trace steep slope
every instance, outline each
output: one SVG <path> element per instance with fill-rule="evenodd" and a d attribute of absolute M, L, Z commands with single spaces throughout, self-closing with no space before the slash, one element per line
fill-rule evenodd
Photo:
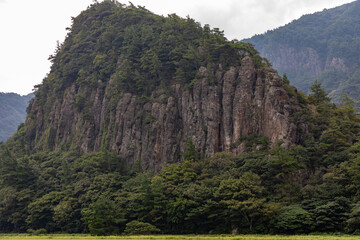
<path fill-rule="evenodd" d="M 318 80 L 329 94 L 337 101 L 342 94 L 346 93 L 352 97 L 357 98 L 360 91 L 360 64 L 359 60 L 360 48 L 360 17 L 358 13 L 360 12 L 360 1 L 353 2 L 336 8 L 323 10 L 314 14 L 305 15 L 299 19 L 279 28 L 251 38 L 242 41 L 253 43 L 263 56 L 269 59 L 272 63 L 274 68 L 278 70 L 280 74 L 286 73 L 291 83 L 302 91 L 307 92 L 314 81 Z"/>
<path fill-rule="evenodd" d="M 14 93 L 0 93 L 0 141 L 5 142 L 17 129 L 19 124 L 24 122 L 26 117 L 26 109 L 28 105 L 30 100 L 32 99 L 34 95 L 30 94 L 22 96 Z"/>
<path fill-rule="evenodd" d="M 157 16 L 144 9 L 132 6 L 128 7 L 111 1 L 106 1 L 100 4 L 96 4 L 73 20 L 73 25 L 63 45 L 58 47 L 56 54 L 51 57 L 53 64 L 50 74 L 38 88 L 35 99 L 31 102 L 25 127 L 18 132 L 29 142 L 28 152 L 79 149 L 85 153 L 95 152 L 105 149 L 113 151 L 122 156 L 130 166 L 139 161 L 143 169 L 158 170 L 167 163 L 179 161 L 189 138 L 204 157 L 224 150 L 239 153 L 244 147 L 240 140 L 249 135 L 265 136 L 272 145 L 281 140 L 284 145 L 290 145 L 298 140 L 296 135 L 297 129 L 290 116 L 300 109 L 295 98 L 291 99 L 283 88 L 281 79 L 267 64 L 250 45 L 237 42 L 228 42 L 218 30 L 211 30 L 207 25 L 203 28 L 191 19 L 182 19 L 174 15 L 165 18 Z"/>

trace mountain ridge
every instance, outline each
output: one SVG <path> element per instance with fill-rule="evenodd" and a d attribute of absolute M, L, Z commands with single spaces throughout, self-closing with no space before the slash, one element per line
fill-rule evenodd
<path fill-rule="evenodd" d="M 280 74 L 286 73 L 289 79 L 294 86 L 307 93 L 315 80 L 319 82 L 336 102 L 340 101 L 341 95 L 345 93 L 356 99 L 360 90 L 358 81 L 360 64 L 358 62 L 360 45 L 359 41 L 360 35 L 357 30 L 360 26 L 360 20 L 357 13 L 360 9 L 360 1 L 356 1 L 344 5 L 312 14 L 308 14 L 281 27 L 242 41 L 253 43 L 262 55 L 267 58 L 272 62 L 274 68 L 278 70 Z"/>
<path fill-rule="evenodd" d="M 26 95 L 21 95 L 14 93 L 4 93 L 0 92 L 0 141 L 5 142 L 12 134 L 16 132 L 19 124 L 24 122 L 26 118 L 26 109 L 28 105 L 28 102 L 35 96 L 31 93 Z"/>

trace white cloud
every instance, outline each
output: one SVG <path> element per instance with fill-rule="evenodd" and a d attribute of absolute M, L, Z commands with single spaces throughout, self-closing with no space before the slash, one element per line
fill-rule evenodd
<path fill-rule="evenodd" d="M 256 34 L 260 34 L 268 30 L 276 28 L 302 16 L 307 13 L 311 13 L 322 10 L 324 8 L 329 8 L 353 1 L 354 0 L 318 0 L 316 1 L 310 0 L 236 0 L 222 0 L 220 5 L 212 4 L 204 4 L 193 9 L 191 16 L 204 23 L 208 23 L 213 26 L 225 30 L 225 34 L 230 39 L 236 38 L 239 39 L 250 37 Z"/>
<path fill-rule="evenodd" d="M 1 69 L 0 88 L 0 92 L 16 92 L 22 94 L 26 94 L 32 91 L 34 85 L 39 84 L 49 71 L 50 63 L 47 59 L 49 55 L 53 53 L 55 49 L 57 40 L 63 41 L 66 34 L 65 28 L 71 26 L 71 16 L 77 16 L 81 10 L 85 10 L 88 5 L 92 3 L 92 0 L 64 0 L 60 1 L 36 0 L 30 1 L 24 0 L 10 1 L 6 0 L 5 4 L 1 4 L 0 11 L 0 27 L 1 31 L 0 46 L 0 63 Z"/>

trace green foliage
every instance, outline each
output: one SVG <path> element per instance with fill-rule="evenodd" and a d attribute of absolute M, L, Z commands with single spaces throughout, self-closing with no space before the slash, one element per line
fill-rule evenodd
<path fill-rule="evenodd" d="M 311 95 L 310 93 L 309 98 L 310 103 L 317 104 L 324 103 L 328 103 L 330 102 L 330 98 L 329 98 L 327 93 L 321 88 L 321 83 L 318 83 L 316 80 L 313 85 L 310 88 Z"/>
<path fill-rule="evenodd" d="M 332 232 L 343 231 L 346 223 L 348 213 L 350 209 L 350 204 L 349 200 L 343 197 L 339 197 L 333 200 L 335 201 L 330 201 L 325 204 L 318 206 L 313 210 L 315 227 L 319 231 L 328 232 Z"/>
<path fill-rule="evenodd" d="M 105 197 L 101 197 L 95 202 L 89 205 L 89 207 L 82 210 L 82 215 L 84 221 L 87 225 L 91 234 L 94 235 L 108 235 L 115 234 L 119 233 L 120 225 L 122 223 L 126 220 L 123 219 L 123 213 L 121 209 L 119 209 L 115 202 Z"/>
<path fill-rule="evenodd" d="M 134 220 L 126 224 L 126 227 L 124 231 L 125 234 L 134 235 L 138 235 L 159 233 L 161 231 L 153 225 L 149 223 L 146 223 Z"/>
<path fill-rule="evenodd" d="M 281 233 L 290 234 L 309 233 L 312 229 L 313 221 L 312 216 L 309 212 L 305 210 L 299 205 L 292 205 L 290 206 L 285 206 L 281 208 L 274 219 L 272 224 L 277 231 Z"/>
<path fill-rule="evenodd" d="M 347 221 L 347 228 L 349 232 L 354 232 L 359 229 L 360 229 L 360 208 L 359 203 L 355 203 L 357 204 L 353 204 L 352 209 L 349 215 L 349 219 Z"/>
<path fill-rule="evenodd" d="M 28 229 L 27 232 L 28 233 L 31 235 L 43 235 L 47 233 L 46 229 L 42 228 L 40 229 L 35 230 L 33 229 Z"/>
<path fill-rule="evenodd" d="M 220 204 L 224 204 L 224 205 L 229 211 L 229 218 L 231 219 L 232 225 L 237 224 L 244 222 L 249 226 L 249 231 L 252 232 L 254 220 L 258 218 L 262 215 L 263 208 L 267 207 L 265 205 L 266 199 L 261 197 L 262 192 L 264 189 L 261 185 L 261 180 L 259 176 L 249 172 L 245 172 L 240 178 L 236 179 L 226 179 L 221 181 L 219 187 L 215 193 L 215 197 L 220 200 Z"/>
<path fill-rule="evenodd" d="M 27 224 L 33 229 L 37 229 L 44 228 L 51 232 L 55 230 L 56 229 L 54 225 L 56 225 L 52 222 L 53 210 L 54 207 L 58 202 L 61 197 L 61 194 L 57 192 L 51 192 L 49 193 L 44 195 L 40 198 L 35 201 L 34 201 L 28 205 L 28 211 L 29 215 L 26 219 Z"/>
<path fill-rule="evenodd" d="M 242 143 L 245 143 L 245 150 L 248 152 L 255 151 L 253 150 L 258 150 L 263 151 L 268 149 L 269 147 L 269 142 L 268 138 L 264 136 L 260 136 L 256 134 L 251 134 L 249 135 L 240 137 L 236 143 L 237 144 L 233 144 L 232 147 L 236 147 L 236 145 L 238 145 Z"/>
<path fill-rule="evenodd" d="M 290 83 L 290 82 L 285 72 L 283 75 L 283 76 L 282 80 L 284 84 L 289 85 Z"/>
<path fill-rule="evenodd" d="M 182 155 L 184 158 L 184 160 L 198 160 L 199 158 L 199 154 L 196 148 L 191 139 L 188 139 L 186 143 L 185 151 Z"/>

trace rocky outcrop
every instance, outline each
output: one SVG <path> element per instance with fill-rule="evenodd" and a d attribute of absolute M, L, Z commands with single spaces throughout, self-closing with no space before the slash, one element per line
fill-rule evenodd
<path fill-rule="evenodd" d="M 317 76 L 323 71 L 324 65 L 318 52 L 312 48 L 308 47 L 305 47 L 299 50 L 286 45 L 278 45 L 276 50 L 270 51 L 266 51 L 262 52 L 265 57 L 269 59 L 275 69 L 277 69 L 281 72 L 290 73 L 294 76 L 304 75 L 307 76 Z"/>
<path fill-rule="evenodd" d="M 273 67 L 281 72 L 286 73 L 292 77 L 301 76 L 301 78 L 307 77 L 313 79 L 320 76 L 323 72 L 328 71 L 338 71 L 341 73 L 345 74 L 349 72 L 349 69 L 345 62 L 344 58 L 332 57 L 328 57 L 324 60 L 316 50 L 312 48 L 308 47 L 304 47 L 299 49 L 295 49 L 290 46 L 284 45 L 278 45 L 276 49 L 272 49 L 271 51 L 264 51 L 263 55 L 272 62 Z"/>
<path fill-rule="evenodd" d="M 237 154 L 244 151 L 244 145 L 239 142 L 240 138 L 252 134 L 267 137 L 271 145 L 281 140 L 285 146 L 296 142 L 296 126 L 290 119 L 291 115 L 300 109 L 292 104 L 287 93 L 283 88 L 281 79 L 273 69 L 269 68 L 256 69 L 251 57 L 245 57 L 242 61 L 241 66 L 235 66 L 225 71 L 220 67 L 217 71 L 212 71 L 202 66 L 199 70 L 199 79 L 191 86 L 184 86 L 180 84 L 175 84 L 165 89 L 159 88 L 148 98 L 124 92 L 116 95 L 112 94 L 115 83 L 111 80 L 103 87 L 92 90 L 87 87 L 76 88 L 75 84 L 65 90 L 64 97 L 54 104 L 47 119 L 42 116 L 42 106 L 35 98 L 30 111 L 38 113 L 27 120 L 27 126 L 35 126 L 36 137 L 33 141 L 34 148 L 44 147 L 44 140 L 50 150 L 80 147 L 85 153 L 108 149 L 120 154 L 130 166 L 139 160 L 144 169 L 156 171 L 168 163 L 179 161 L 188 139 L 192 140 L 202 157 L 208 157 L 219 151 L 231 151 Z M 76 103 L 80 96 L 91 96 L 83 100 L 87 101 L 88 109 L 82 109 Z"/>

